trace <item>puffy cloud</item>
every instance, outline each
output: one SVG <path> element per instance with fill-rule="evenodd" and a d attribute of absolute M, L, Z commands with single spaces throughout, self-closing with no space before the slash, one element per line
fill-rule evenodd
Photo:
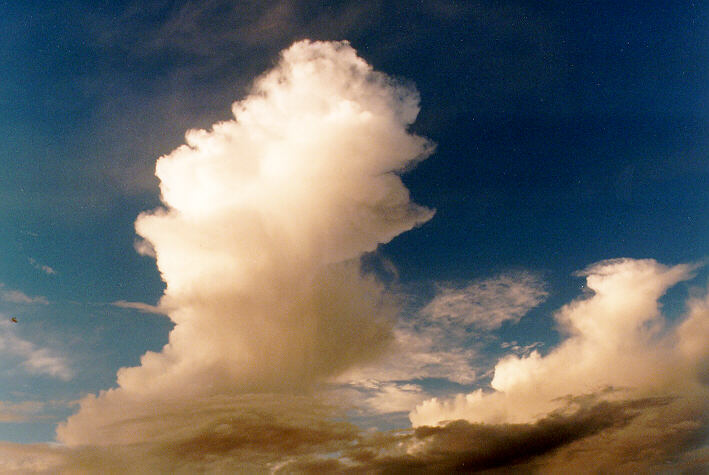
<path fill-rule="evenodd" d="M 160 303 L 176 325 L 161 353 L 146 352 L 139 367 L 120 369 L 117 380 L 118 387 L 82 400 L 79 412 L 58 428 L 58 439 L 70 445 L 124 440 L 123 420 L 145 411 L 178 424 L 186 423 L 181 412 L 166 412 L 164 400 L 196 401 L 216 395 L 304 391 L 351 367 L 362 364 L 385 352 L 394 339 L 392 329 L 399 306 L 375 277 L 362 272 L 360 256 L 430 218 L 434 212 L 413 204 L 397 173 L 432 153 L 430 141 L 406 132 L 418 113 L 418 93 L 375 71 L 345 42 L 301 42 L 284 51 L 277 66 L 256 80 L 249 96 L 233 105 L 234 120 L 214 124 L 212 130 L 188 131 L 185 145 L 158 160 L 156 170 L 165 207 L 139 216 L 135 228 L 153 254 L 167 288 Z"/>
<path fill-rule="evenodd" d="M 436 423 L 398 431 L 363 431 L 343 421 L 342 408 L 322 403 L 330 394 L 321 393 L 321 398 L 291 393 L 208 396 L 192 400 L 176 397 L 162 400 L 159 408 L 148 405 L 141 396 L 109 392 L 83 401 L 81 423 L 90 423 L 86 430 L 94 435 L 93 444 L 74 445 L 84 439 L 66 439 L 70 447 L 0 445 L 1 467 L 7 472 L 131 471 L 135 473 L 249 471 L 316 473 L 326 470 L 342 472 L 435 473 L 493 470 L 554 473 L 630 473 L 674 470 L 696 472 L 706 466 L 706 429 L 709 425 L 706 342 L 709 335 L 709 295 L 689 300 L 687 316 L 675 326 L 663 327 L 657 300 L 668 287 L 691 275 L 692 266 L 665 267 L 653 261 L 616 260 L 597 264 L 584 273 L 594 294 L 563 307 L 556 316 L 567 333 L 567 339 L 545 356 L 511 356 L 499 362 L 532 360 L 540 376 L 523 366 L 514 379 L 494 381 L 496 392 L 461 396 L 459 411 L 467 417 L 452 412 L 456 402 L 439 403 Z M 384 413 L 399 410 L 425 394 L 417 384 L 372 382 L 370 397 L 364 402 Z M 625 332 L 625 338 L 602 338 L 598 328 L 605 326 L 609 332 Z M 114 422 L 97 432 L 90 422 L 91 417 Z M 567 369 L 560 365 L 544 369 L 565 355 Z M 592 311 L 597 312 L 598 325 L 588 323 Z M 607 363 L 608 353 L 613 353 L 617 367 Z M 68 436 L 85 433 L 76 425 Z M 634 326 L 614 319 L 633 320 Z M 636 374 L 627 374 L 628 364 Z M 451 419 L 441 422 L 441 414 Z"/>
<path fill-rule="evenodd" d="M 573 444 L 555 455 L 548 455 L 541 463 L 565 467 L 571 471 L 581 469 L 615 470 L 621 462 L 630 470 L 644 470 L 668 460 L 675 461 L 677 453 L 692 447 L 706 428 L 709 391 L 707 384 L 707 367 L 709 356 L 705 343 L 709 337 L 709 298 L 690 300 L 688 316 L 679 324 L 669 328 L 659 309 L 658 299 L 674 284 L 691 277 L 694 266 L 684 265 L 668 267 L 651 260 L 619 259 L 596 264 L 581 273 L 593 294 L 564 306 L 555 317 L 568 338 L 543 357 L 537 350 L 526 356 L 509 355 L 498 362 L 491 382 L 492 392 L 480 390 L 441 400 L 434 398 L 420 404 L 409 416 L 414 426 L 445 425 L 447 421 L 464 420 L 474 424 L 534 424 L 568 407 L 570 394 L 577 396 L 611 388 L 601 394 L 603 402 L 620 402 L 643 398 L 663 398 L 665 403 L 644 409 L 627 427 Z M 632 452 L 646 454 L 641 463 L 629 457 Z"/>
<path fill-rule="evenodd" d="M 141 239 L 136 239 L 134 242 L 134 248 L 138 254 L 154 258 L 156 257 L 155 251 L 152 245 L 148 241 Z"/>
<path fill-rule="evenodd" d="M 159 159 L 156 168 L 165 207 L 138 217 L 139 251 L 154 257 L 167 288 L 159 305 L 175 324 L 164 350 L 145 354 L 139 367 L 120 369 L 115 388 L 82 399 L 79 411 L 56 429 L 60 445 L 0 444 L 0 470 L 11 473 L 113 472 L 132 473 L 386 471 L 395 472 L 503 469 L 538 470 L 640 470 L 694 463 L 703 456 L 700 433 L 707 425 L 707 349 L 709 300 L 691 300 L 688 317 L 675 327 L 665 329 L 657 301 L 667 288 L 692 274 L 691 266 L 665 267 L 653 261 L 616 260 L 596 264 L 583 273 L 593 294 L 563 307 L 556 317 L 567 338 L 547 354 L 522 350 L 497 363 L 491 392 L 478 391 L 448 400 L 429 399 L 409 414 L 415 428 L 398 432 L 362 431 L 347 422 L 340 399 L 325 405 L 332 383 L 361 384 L 360 403 L 379 413 L 400 412 L 426 398 L 424 387 L 402 379 L 437 376 L 461 383 L 474 382 L 467 328 L 492 331 L 506 321 L 514 323 L 547 295 L 544 287 L 532 274 L 507 275 L 461 288 L 445 287 L 418 317 L 395 324 L 399 303 L 359 262 L 362 255 L 432 217 L 432 211 L 413 205 L 397 173 L 431 153 L 431 143 L 406 131 L 418 113 L 417 93 L 372 70 L 347 44 L 302 42 L 284 51 L 278 64 L 255 82 L 251 94 L 233 105 L 234 119 L 186 135 L 187 144 Z"/>
<path fill-rule="evenodd" d="M 495 392 L 486 393 L 481 390 L 446 401 L 430 400 L 418 407 L 410 416 L 415 425 L 436 424 L 442 420 L 464 419 L 479 422 L 530 422 L 556 408 L 562 395 L 589 393 L 608 386 L 620 388 L 646 388 L 667 384 L 683 365 L 670 342 L 659 335 L 663 322 L 657 301 L 669 287 L 691 276 L 692 267 L 687 265 L 667 267 L 650 260 L 622 260 L 600 262 L 580 274 L 586 276 L 588 289 L 594 292 L 592 296 L 575 301 L 563 307 L 556 315 L 557 322 L 569 337 L 544 357 L 536 350 L 526 356 L 509 355 L 497 363 L 491 385 Z"/>
<path fill-rule="evenodd" d="M 439 427 L 423 426 L 412 431 L 384 434 L 366 439 L 343 455 L 355 471 L 370 471 L 378 473 L 433 473 L 472 472 L 494 469 L 512 470 L 527 472 L 533 468 L 540 469 L 539 457 L 606 431 L 622 429 L 642 414 L 643 410 L 664 405 L 667 401 L 657 398 L 646 398 L 632 401 L 600 402 L 591 396 L 572 412 L 560 411 L 552 413 L 533 423 L 521 424 L 481 424 L 458 420 Z"/>
<path fill-rule="evenodd" d="M 433 300 L 422 311 L 434 319 L 448 322 L 453 325 L 462 326 L 473 326 L 483 330 L 493 330 L 499 328 L 504 321 L 518 322 L 527 312 L 541 303 L 548 295 L 543 282 L 535 275 L 523 272 L 502 274 L 494 278 L 473 282 L 462 288 L 458 288 L 451 286 L 441 286 Z"/>

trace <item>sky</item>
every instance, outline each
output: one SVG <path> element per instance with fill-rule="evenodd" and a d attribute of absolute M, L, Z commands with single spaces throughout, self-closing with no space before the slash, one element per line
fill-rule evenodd
<path fill-rule="evenodd" d="M 698 473 L 709 466 L 709 11 L 703 2 L 456 2 L 447 0 L 327 2 L 305 1 L 63 1 L 0 2 L 0 388 L 0 473 L 448 473 L 452 471 L 500 473 Z"/>

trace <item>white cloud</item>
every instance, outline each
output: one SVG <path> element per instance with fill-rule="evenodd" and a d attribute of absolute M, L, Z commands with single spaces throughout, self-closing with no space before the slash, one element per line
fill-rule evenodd
<path fill-rule="evenodd" d="M 0 298 L 4 301 L 13 303 L 24 304 L 33 304 L 48 305 L 49 303 L 46 297 L 40 296 L 36 296 L 32 297 L 18 290 L 4 289 L 4 285 L 0 283 Z"/>
<path fill-rule="evenodd" d="M 121 308 L 132 309 L 145 313 L 161 314 L 163 315 L 167 313 L 166 309 L 161 308 L 163 307 L 148 304 L 141 302 L 132 302 L 123 300 L 119 300 L 111 303 L 111 305 Z"/>
<path fill-rule="evenodd" d="M 478 391 L 446 400 L 432 399 L 421 404 L 410 415 L 413 425 L 434 425 L 446 420 L 464 419 L 472 422 L 493 423 L 526 423 L 535 421 L 564 405 L 562 397 L 595 392 L 606 387 L 621 388 L 642 394 L 657 392 L 665 394 L 670 387 L 690 397 L 686 389 L 696 377 L 690 370 L 691 366 L 707 360 L 707 353 L 698 343 L 709 336 L 706 321 L 709 316 L 701 303 L 695 302 L 692 313 L 678 329 L 667 334 L 663 333 L 664 320 L 659 311 L 658 300 L 670 286 L 691 277 L 693 267 L 688 265 L 666 267 L 652 260 L 622 259 L 598 263 L 580 274 L 586 277 L 588 288 L 595 293 L 590 297 L 577 300 L 565 306 L 557 313 L 556 318 L 567 338 L 544 357 L 536 350 L 526 356 L 509 355 L 497 363 L 491 385 L 493 392 Z"/>
<path fill-rule="evenodd" d="M 495 368 L 490 390 L 479 390 L 446 398 L 433 398 L 422 403 L 408 415 L 416 430 L 416 437 L 404 444 L 409 459 L 398 458 L 403 467 L 413 459 L 429 469 L 436 466 L 459 467 L 462 462 L 472 470 L 504 466 L 523 472 L 530 470 L 555 473 L 606 472 L 632 473 L 683 470 L 694 471 L 701 466 L 701 444 L 706 442 L 709 408 L 709 294 L 702 298 L 689 300 L 687 317 L 672 326 L 662 317 L 658 300 L 668 288 L 692 276 L 695 265 L 664 266 L 652 260 L 617 259 L 596 264 L 579 274 L 586 277 L 588 288 L 592 293 L 561 308 L 555 316 L 566 338 L 548 353 L 518 351 L 500 360 Z"/>
<path fill-rule="evenodd" d="M 620 449 L 658 450 L 655 460 L 673 452 L 639 444 L 637 434 L 660 433 L 662 422 L 672 429 L 672 436 L 650 438 L 672 448 L 701 428 L 706 392 L 697 381 L 706 380 L 707 301 L 694 301 L 690 316 L 678 329 L 663 333 L 657 300 L 666 288 L 691 274 L 690 266 L 664 267 L 652 261 L 623 260 L 602 263 L 587 270 L 589 285 L 597 294 L 564 307 L 557 316 L 568 338 L 545 356 L 521 347 L 497 365 L 491 393 L 477 392 L 448 401 L 428 400 L 410 414 L 416 429 L 392 433 L 362 432 L 345 421 L 340 401 L 326 400 L 331 381 L 357 382 L 370 391 L 358 400 L 377 413 L 399 413 L 427 398 L 422 386 L 394 378 L 442 377 L 465 384 L 475 380 L 467 328 L 491 332 L 507 321 L 515 322 L 547 295 L 543 285 L 528 275 L 455 288 L 446 286 L 423 314 L 395 325 L 399 304 L 375 277 L 363 273 L 358 257 L 432 217 L 432 211 L 414 205 L 396 173 L 430 153 L 430 143 L 406 131 L 418 112 L 416 93 L 371 70 L 346 43 L 313 43 L 305 41 L 290 47 L 273 70 L 257 80 L 250 95 L 233 106 L 235 119 L 187 135 L 187 144 L 159 159 L 156 169 L 165 208 L 141 215 L 136 223 L 140 252 L 154 256 L 167 288 L 158 308 L 165 308 L 175 325 L 163 351 L 144 354 L 139 367 L 120 369 L 115 388 L 82 399 L 79 410 L 57 429 L 60 447 L 0 444 L 0 469 L 7 471 L 162 473 L 289 471 L 385 471 L 466 468 L 505 468 L 506 456 L 552 468 L 598 455 L 583 445 L 592 438 L 609 453 L 614 441 Z M 471 420 L 433 427 L 419 425 L 459 417 Z M 586 397 L 608 386 L 627 388 Z M 677 389 L 677 401 L 668 395 L 667 388 Z M 377 381 L 363 380 L 371 369 Z"/>
<path fill-rule="evenodd" d="M 544 282 L 534 275 L 526 272 L 502 274 L 494 278 L 473 282 L 462 288 L 445 285 L 440 287 L 434 299 L 423 309 L 423 313 L 428 314 L 431 318 L 441 321 L 446 321 L 455 326 L 473 326 L 483 330 L 493 330 L 498 328 L 506 321 L 518 322 L 527 312 L 541 303 L 548 295 Z"/>
<path fill-rule="evenodd" d="M 257 472 L 273 469 L 280 473 L 363 472 L 372 473 L 421 471 L 447 473 L 461 469 L 556 473 L 653 473 L 664 470 L 697 472 L 705 465 L 706 447 L 702 447 L 708 421 L 709 351 L 704 343 L 709 339 L 709 295 L 689 301 L 687 317 L 675 327 L 663 328 L 648 323 L 662 321 L 656 301 L 666 288 L 691 275 L 691 266 L 664 267 L 653 261 L 622 260 L 602 263 L 588 269 L 589 284 L 595 295 L 564 306 L 556 317 L 566 325 L 567 339 L 545 356 L 511 356 L 502 363 L 533 361 L 534 369 L 522 367 L 511 381 L 495 381 L 496 393 L 474 393 L 447 403 L 465 405 L 467 420 L 389 432 L 372 430 L 362 431 L 344 421 L 329 393 L 297 395 L 288 392 L 212 396 L 186 399 L 177 394 L 162 399 L 159 406 L 150 405 L 140 394 L 112 390 L 82 401 L 83 416 L 65 436 L 69 446 L 0 444 L 0 472 L 19 473 L 109 472 L 134 473 Z M 358 401 L 376 413 L 394 415 L 426 395 L 416 384 L 371 381 Z M 625 339 L 604 339 L 594 326 L 585 325 L 593 319 L 611 332 L 625 332 Z M 114 422 L 97 431 L 90 418 Z M 84 439 L 86 433 L 94 434 L 90 443 Z M 605 364 L 612 354 L 615 365 Z"/>
<path fill-rule="evenodd" d="M 139 367 L 120 369 L 117 388 L 83 400 L 80 410 L 58 429 L 59 440 L 72 444 L 90 443 L 99 432 L 104 439 L 120 438 L 119 422 L 144 406 L 152 411 L 164 398 L 195 398 L 218 394 L 303 390 L 355 366 L 364 364 L 385 352 L 394 338 L 392 330 L 398 308 L 381 283 L 362 272 L 358 257 L 432 217 L 432 211 L 414 204 L 397 173 L 429 155 L 433 147 L 428 140 L 406 132 L 418 113 L 418 93 L 375 71 L 345 42 L 301 42 L 284 51 L 278 65 L 255 82 L 251 95 L 233 105 L 234 119 L 214 125 L 211 131 L 191 131 L 186 134 L 187 144 L 158 160 L 156 169 L 165 208 L 139 216 L 135 230 L 153 249 L 166 289 L 159 307 L 166 308 L 175 325 L 162 352 L 144 354 Z M 181 415 L 170 413 L 164 417 L 182 421 Z"/>
<path fill-rule="evenodd" d="M 56 354 L 49 349 L 38 347 L 33 343 L 18 336 L 14 333 L 12 326 L 13 324 L 8 321 L 0 322 L 0 351 L 7 357 L 13 356 L 19 359 L 18 363 L 20 367 L 32 374 L 41 374 L 48 375 L 63 380 L 70 380 L 73 376 L 73 372 L 66 358 Z"/>

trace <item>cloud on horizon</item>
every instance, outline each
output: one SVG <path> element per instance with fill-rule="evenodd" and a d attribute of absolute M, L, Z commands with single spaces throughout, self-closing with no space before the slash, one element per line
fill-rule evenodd
<path fill-rule="evenodd" d="M 549 455 L 551 464 L 559 463 L 568 470 L 641 471 L 676 461 L 679 452 L 707 445 L 706 431 L 709 423 L 709 350 L 705 343 L 709 340 L 709 296 L 689 300 L 687 317 L 671 327 L 661 314 L 658 300 L 672 285 L 691 278 L 696 267 L 691 265 L 664 266 L 652 260 L 616 259 L 595 264 L 579 274 L 586 277 L 588 287 L 593 293 L 564 306 L 555 316 L 566 338 L 544 356 L 535 350 L 527 356 L 508 355 L 497 363 L 490 386 L 492 391 L 477 390 L 471 393 L 425 401 L 409 414 L 414 427 L 439 426 L 448 427 L 451 421 L 463 420 L 473 424 L 503 425 L 518 424 L 535 424 L 553 415 L 583 410 L 579 397 L 588 394 L 597 394 L 600 401 L 611 403 L 660 397 L 664 403 L 646 409 L 625 428 L 583 443 L 577 454 L 569 447 L 565 457 Z"/>

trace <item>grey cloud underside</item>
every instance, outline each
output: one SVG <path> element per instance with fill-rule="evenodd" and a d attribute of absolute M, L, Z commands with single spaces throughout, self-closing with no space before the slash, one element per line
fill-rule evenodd
<path fill-rule="evenodd" d="M 629 424 L 644 411 L 668 404 L 671 400 L 667 398 L 647 398 L 638 400 L 614 402 L 597 402 L 581 408 L 571 414 L 553 413 L 532 424 L 475 424 L 460 420 L 451 422 L 441 427 L 417 427 L 409 440 L 409 444 L 420 444 L 419 453 L 379 457 L 367 462 L 364 450 L 359 457 L 366 468 L 389 473 L 442 473 L 478 471 L 502 468 L 520 470 L 540 467 L 542 463 L 536 459 L 582 439 L 604 432 L 612 432 Z"/>
<path fill-rule="evenodd" d="M 647 431 L 658 430 L 649 421 L 678 406 L 678 401 L 669 397 L 660 397 L 615 401 L 600 401 L 592 394 L 573 409 L 558 411 L 530 424 L 475 424 L 464 421 L 454 421 L 439 427 L 423 427 L 401 432 L 363 432 L 346 422 L 326 421 L 311 400 L 276 396 L 255 399 L 204 401 L 201 410 L 194 411 L 195 425 L 166 432 L 146 443 L 103 447 L 82 447 L 58 450 L 64 465 L 57 466 L 136 471 L 142 473 L 169 470 L 173 472 L 242 470 L 316 473 L 325 469 L 348 473 L 439 473 L 506 470 L 527 472 L 579 467 L 607 472 L 627 470 L 649 470 L 682 464 L 676 455 L 700 444 L 702 432 L 690 422 L 698 412 L 685 412 L 684 417 L 676 420 L 670 436 L 647 438 Z M 645 458 L 629 457 L 627 451 L 642 449 Z"/>
<path fill-rule="evenodd" d="M 147 413 L 121 422 L 122 430 L 127 433 L 142 425 L 162 428 L 143 442 L 101 446 L 60 447 L 0 445 L 0 455 L 14 455 L 0 464 L 0 469 L 13 474 L 11 469 L 51 473 L 56 470 L 127 471 L 134 473 L 180 473 L 238 471 L 290 473 L 295 472 L 317 473 L 326 470 L 348 473 L 446 473 L 493 470 L 530 472 L 580 468 L 606 472 L 648 470 L 692 465 L 677 455 L 701 444 L 701 427 L 691 421 L 702 421 L 701 407 L 668 396 L 614 401 L 599 400 L 602 394 L 570 399 L 564 408 L 530 424 L 477 424 L 455 420 L 440 427 L 424 427 L 398 432 L 367 432 L 334 417 L 333 408 L 309 397 L 261 394 L 203 399 L 196 405 L 175 401 L 163 413 L 186 414 L 191 423 L 165 427 L 163 419 Z M 667 414 L 679 409 L 681 415 L 674 416 L 666 434 L 652 437 L 646 435 L 659 429 L 658 415 L 667 422 Z M 628 456 L 630 450 L 642 450 L 643 459 Z M 29 454 L 23 465 L 18 453 Z M 28 470 L 31 460 L 37 470 Z"/>
<path fill-rule="evenodd" d="M 275 68 L 257 79 L 249 96 L 233 105 L 234 118 L 187 134 L 185 144 L 157 161 L 163 207 L 139 216 L 135 230 L 146 242 L 135 247 L 154 258 L 167 288 L 159 306 L 175 324 L 164 350 L 143 355 L 140 366 L 120 369 L 115 388 L 81 399 L 79 410 L 56 430 L 63 447 L 0 445 L 0 471 L 21 473 L 77 470 L 152 473 L 304 471 L 445 472 L 457 470 L 652 470 L 669 460 L 680 464 L 686 450 L 699 450 L 700 436 L 707 426 L 706 341 L 709 302 L 694 301 L 690 317 L 664 339 L 646 329 L 663 323 L 657 299 L 673 284 L 691 277 L 693 266 L 664 267 L 653 261 L 617 260 L 595 264 L 585 274 L 596 295 L 564 306 L 556 317 L 568 338 L 547 354 L 511 355 L 497 363 L 491 392 L 478 391 L 449 401 L 425 400 L 409 415 L 416 428 L 398 432 L 365 431 L 345 421 L 351 400 L 325 404 L 322 389 L 347 370 L 362 369 L 380 357 L 409 348 L 417 363 L 437 359 L 422 370 L 394 357 L 384 361 L 382 374 L 397 372 L 408 377 L 430 377 L 434 371 L 462 384 L 474 381 L 467 351 L 452 352 L 438 341 L 438 335 L 460 323 L 489 331 L 519 319 L 546 296 L 546 288 L 530 275 L 445 291 L 429 315 L 444 322 L 426 332 L 395 324 L 400 302 L 382 282 L 362 271 L 361 256 L 431 218 L 434 212 L 414 204 L 398 174 L 433 152 L 432 143 L 407 131 L 419 112 L 417 91 L 373 70 L 346 42 L 329 43 L 300 41 L 284 52 Z M 419 387 L 382 378 L 369 404 L 395 411 L 419 398 Z M 604 393 L 585 398 L 572 397 L 607 385 L 619 387 L 632 382 L 633 391 Z M 396 406 L 376 398 L 397 394 Z M 121 302 L 122 306 L 158 310 L 144 305 Z M 184 26 L 194 19 L 185 11 Z"/>

